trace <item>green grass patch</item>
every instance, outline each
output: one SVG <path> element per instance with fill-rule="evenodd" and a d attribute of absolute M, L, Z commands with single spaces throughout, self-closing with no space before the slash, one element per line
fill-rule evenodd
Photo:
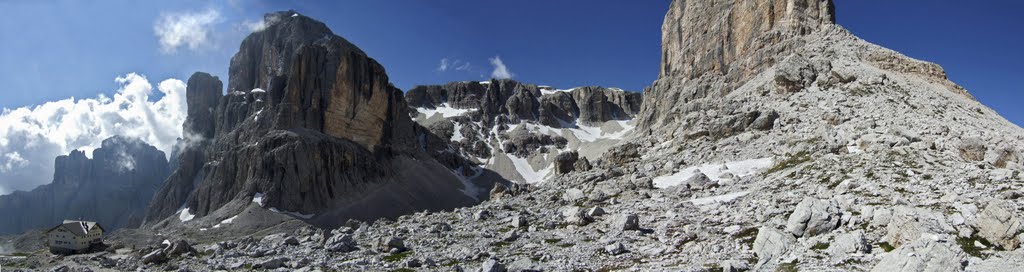
<path fill-rule="evenodd" d="M 719 264 L 715 263 L 707 263 L 702 266 L 705 268 L 705 271 L 723 271 L 723 269 Z"/>
<path fill-rule="evenodd" d="M 737 233 L 733 235 L 733 238 L 746 245 L 751 248 L 752 248 L 757 235 L 759 230 L 756 228 L 748 228 Z"/>
<path fill-rule="evenodd" d="M 413 252 L 413 251 L 409 250 L 411 251 L 406 251 L 398 253 L 383 257 L 382 260 L 388 262 L 397 262 L 402 260 L 410 256 Z"/>
<path fill-rule="evenodd" d="M 567 248 L 575 246 L 575 244 L 571 243 L 560 243 L 562 244 L 558 244 L 557 246 L 563 248 Z"/>
<path fill-rule="evenodd" d="M 972 237 L 966 238 L 960 237 L 956 238 L 956 242 L 968 255 L 980 258 L 987 258 L 989 254 L 984 253 L 985 248 L 994 248 L 992 244 L 986 240 L 975 235 L 970 236 Z M 981 243 L 984 247 L 977 246 L 977 243 Z"/>
<path fill-rule="evenodd" d="M 619 271 L 623 270 L 628 269 L 628 267 L 621 265 L 612 265 L 610 266 L 605 266 L 600 268 L 595 271 L 598 272 L 604 272 Z"/>
<path fill-rule="evenodd" d="M 446 267 L 452 267 L 456 265 L 461 264 L 461 262 L 457 260 L 452 259 L 447 261 L 442 264 L 441 265 L 441 266 Z"/>
<path fill-rule="evenodd" d="M 818 242 L 813 246 L 812 245 L 811 249 L 816 250 L 823 250 L 827 249 L 830 245 L 829 243 L 822 242 Z"/>
<path fill-rule="evenodd" d="M 551 244 L 556 244 L 563 240 L 562 239 L 556 238 L 553 238 L 549 239 L 543 239 L 544 243 Z"/>
<path fill-rule="evenodd" d="M 511 243 L 506 241 L 505 241 L 494 242 L 493 246 L 500 248 L 505 247 L 512 244 Z"/>
<path fill-rule="evenodd" d="M 788 154 L 788 158 L 777 163 L 772 167 L 766 170 L 762 175 L 765 176 L 793 167 L 811 160 L 810 154 L 806 151 L 801 151 L 795 154 Z"/>
<path fill-rule="evenodd" d="M 797 272 L 799 271 L 798 266 L 799 265 L 799 261 L 792 261 L 794 262 L 786 263 L 780 263 L 776 269 L 775 271 L 778 272 Z"/>
<path fill-rule="evenodd" d="M 881 248 L 886 252 L 890 252 L 894 250 L 895 248 L 890 244 L 886 242 L 882 242 L 875 244 L 880 248 Z"/>

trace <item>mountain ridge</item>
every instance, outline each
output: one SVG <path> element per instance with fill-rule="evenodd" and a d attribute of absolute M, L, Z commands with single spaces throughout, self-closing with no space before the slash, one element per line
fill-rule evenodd
<path fill-rule="evenodd" d="M 145 211 L 144 207 L 168 173 L 168 165 L 164 153 L 138 139 L 115 136 L 103 141 L 100 147 L 92 151 L 92 158 L 87 157 L 83 151 L 76 150 L 67 155 L 56 157 L 52 183 L 40 186 L 30 191 L 18 191 L 9 195 L 0 196 L 0 213 L 18 220 L 5 220 L 0 225 L 0 233 L 6 234 L 19 233 L 33 229 L 49 228 L 67 219 L 82 219 L 100 222 L 110 231 L 126 227 L 137 227 L 141 224 Z"/>

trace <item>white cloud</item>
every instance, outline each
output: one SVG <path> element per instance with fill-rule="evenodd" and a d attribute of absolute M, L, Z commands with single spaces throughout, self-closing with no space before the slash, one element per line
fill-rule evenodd
<path fill-rule="evenodd" d="M 4 154 L 0 159 L 3 163 L 0 163 L 0 173 L 4 173 L 11 172 L 12 170 L 21 168 L 25 167 L 28 163 L 25 159 L 21 157 L 20 153 L 15 151 L 10 153 Z"/>
<path fill-rule="evenodd" d="M 166 53 L 173 53 L 177 51 L 179 47 L 186 47 L 191 50 L 199 50 L 212 44 L 211 39 L 213 26 L 221 21 L 220 12 L 214 9 L 209 9 L 203 12 L 187 13 L 173 13 L 163 14 L 156 22 L 154 26 L 154 31 L 159 40 L 162 51 Z"/>
<path fill-rule="evenodd" d="M 144 77 L 133 73 L 114 79 L 121 86 L 111 98 L 101 94 L 97 98 L 81 99 L 70 98 L 46 103 L 37 106 L 3 110 L 0 114 L 0 181 L 0 195 L 9 193 L 15 190 L 28 190 L 51 181 L 55 157 L 68 154 L 73 150 L 82 150 L 89 154 L 101 145 L 102 140 L 117 135 L 139 138 L 163 151 L 169 156 L 177 140 L 181 135 L 181 126 L 186 116 L 185 83 L 176 79 L 170 79 L 160 82 L 155 89 L 163 94 L 158 101 L 149 101 L 155 87 Z"/>
<path fill-rule="evenodd" d="M 449 66 L 449 60 L 448 58 L 444 58 L 442 59 L 441 59 L 439 67 L 437 69 L 438 71 L 442 71 L 443 72 L 448 70 Z"/>
<path fill-rule="evenodd" d="M 465 62 L 465 63 L 456 67 L 455 70 L 460 71 L 469 71 L 471 67 L 471 65 L 469 62 Z M 456 66 L 458 62 L 459 61 L 456 61 Z"/>
<path fill-rule="evenodd" d="M 267 20 L 269 18 L 261 18 L 260 20 L 256 21 L 245 20 L 238 25 L 238 28 L 249 33 L 257 32 L 261 31 L 265 29 L 269 26 L 274 24 L 281 20 L 277 17 L 272 17 Z"/>
<path fill-rule="evenodd" d="M 439 67 L 438 66 L 437 71 L 442 72 L 449 71 L 449 70 L 470 72 L 472 71 L 472 67 L 470 62 L 459 59 L 445 58 L 441 59 Z"/>
<path fill-rule="evenodd" d="M 250 32 L 256 32 L 264 30 L 267 26 L 264 20 L 255 21 L 255 22 L 247 20 L 241 23 L 242 29 L 246 30 Z"/>
<path fill-rule="evenodd" d="M 491 74 L 491 77 L 497 79 L 511 79 L 514 75 L 507 67 L 503 62 L 499 56 L 495 56 L 494 58 L 490 58 L 490 62 L 494 69 Z"/>

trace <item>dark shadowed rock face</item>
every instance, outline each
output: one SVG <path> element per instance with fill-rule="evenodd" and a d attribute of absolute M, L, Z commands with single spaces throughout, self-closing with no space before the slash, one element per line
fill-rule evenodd
<path fill-rule="evenodd" d="M 177 150 L 172 158 L 172 172 L 149 204 L 147 220 L 166 217 L 177 211 L 189 196 L 197 182 L 205 176 L 203 171 L 207 160 L 207 150 L 213 141 L 216 121 L 215 117 L 219 110 L 218 106 L 222 98 L 222 82 L 216 77 L 201 72 L 194 74 L 189 78 L 186 95 L 189 114 L 184 123 L 183 131 L 185 136 L 176 147 Z"/>
<path fill-rule="evenodd" d="M 120 137 L 113 137 L 103 141 L 101 147 L 93 151 L 93 159 L 88 158 L 83 151 L 73 151 L 69 155 L 57 157 L 55 161 L 54 181 L 27 192 L 19 191 L 10 195 L 0 196 L 0 213 L 10 220 L 0 220 L 0 234 L 20 233 L 30 229 L 50 228 L 65 219 L 83 219 L 99 222 L 107 231 L 124 227 L 136 227 L 142 222 L 146 205 L 168 174 L 168 164 L 163 152 L 139 140 Z"/>
<path fill-rule="evenodd" d="M 196 73 L 188 79 L 186 91 L 186 100 L 188 105 L 187 114 L 188 118 L 183 125 L 183 131 L 186 138 L 212 138 L 215 131 L 214 113 L 222 95 L 223 85 L 221 81 L 216 77 L 206 73 Z"/>
<path fill-rule="evenodd" d="M 263 196 L 263 206 L 294 215 L 317 215 L 302 219 L 332 227 L 350 218 L 373 219 L 429 209 L 433 210 L 472 204 L 474 200 L 459 191 L 463 186 L 455 175 L 423 152 L 426 130 L 412 122 L 402 92 L 391 85 L 383 67 L 357 47 L 333 33 L 323 23 L 290 11 L 265 15 L 267 27 L 246 37 L 231 62 L 228 93 L 220 98 L 213 113 L 214 132 L 209 139 L 196 140 L 180 155 L 180 166 L 152 201 L 148 222 L 162 226 L 169 223 L 161 220 L 187 208 L 190 214 L 203 217 L 219 211 L 218 215 L 236 215 L 244 205 L 228 205 L 250 203 L 257 193 Z M 217 90 L 219 96 L 219 84 L 204 84 L 210 80 L 206 74 L 197 73 L 195 90 L 203 92 Z M 205 122 L 204 111 L 191 115 L 193 106 L 202 107 L 210 101 L 203 99 L 190 100 L 188 122 Z M 421 175 L 409 174 L 415 169 L 425 169 Z"/>

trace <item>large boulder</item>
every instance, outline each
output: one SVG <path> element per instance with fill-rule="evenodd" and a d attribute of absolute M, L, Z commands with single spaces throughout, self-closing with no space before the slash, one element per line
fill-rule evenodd
<path fill-rule="evenodd" d="M 971 161 L 984 161 L 987 150 L 985 143 L 981 139 L 977 138 L 967 138 L 962 141 L 959 147 L 959 152 L 961 157 L 966 160 Z"/>
<path fill-rule="evenodd" d="M 576 171 L 585 171 L 589 170 L 593 167 L 586 158 L 579 156 L 579 153 L 575 151 L 567 151 L 569 152 L 564 152 L 557 155 L 553 163 L 555 168 L 555 172 L 559 174 L 567 174 Z"/>
<path fill-rule="evenodd" d="M 571 172 L 576 170 L 575 167 L 576 164 L 579 159 L 579 154 L 575 151 L 570 151 L 568 152 L 564 152 L 557 155 L 553 163 L 555 166 L 555 172 L 559 174 L 567 174 Z"/>
<path fill-rule="evenodd" d="M 829 246 L 826 251 L 831 256 L 833 260 L 841 260 L 852 254 L 865 253 L 871 253 L 871 246 L 866 238 L 863 230 L 857 230 L 852 232 L 837 235 L 833 242 Z"/>
<path fill-rule="evenodd" d="M 806 197 L 798 204 L 788 220 L 786 231 L 798 237 L 809 237 L 830 232 L 839 227 L 842 215 L 838 203 L 833 200 L 822 200 L 811 197 Z"/>
<path fill-rule="evenodd" d="M 563 221 L 567 224 L 581 226 L 587 224 L 593 219 L 586 215 L 585 211 L 581 208 L 576 206 L 569 206 L 567 207 L 563 207 L 561 213 Z"/>
<path fill-rule="evenodd" d="M 777 265 L 780 260 L 792 249 L 796 239 L 788 233 L 769 227 L 762 227 L 758 229 L 758 233 L 753 244 L 752 249 L 759 259 L 755 269 L 767 269 Z"/>
<path fill-rule="evenodd" d="M 876 272 L 901 271 L 933 271 L 937 272 L 944 271 L 962 271 L 964 267 L 967 256 L 959 246 L 952 242 L 944 240 L 932 234 L 930 237 L 921 237 L 911 242 L 883 255 L 882 259 L 870 270 Z"/>
<path fill-rule="evenodd" d="M 977 220 L 978 235 L 992 243 L 1007 250 L 1016 250 L 1020 245 L 1021 241 L 1019 241 L 1017 235 L 1023 230 L 1024 222 L 1018 215 L 1017 210 L 1011 202 L 999 200 L 995 200 L 990 202 L 978 216 Z"/>
<path fill-rule="evenodd" d="M 897 247 L 917 240 L 926 234 L 933 235 L 940 235 L 954 233 L 955 229 L 947 222 L 942 214 L 919 208 L 903 206 L 899 206 L 894 209 L 886 228 L 887 233 L 883 238 L 884 241 L 895 247 Z"/>

